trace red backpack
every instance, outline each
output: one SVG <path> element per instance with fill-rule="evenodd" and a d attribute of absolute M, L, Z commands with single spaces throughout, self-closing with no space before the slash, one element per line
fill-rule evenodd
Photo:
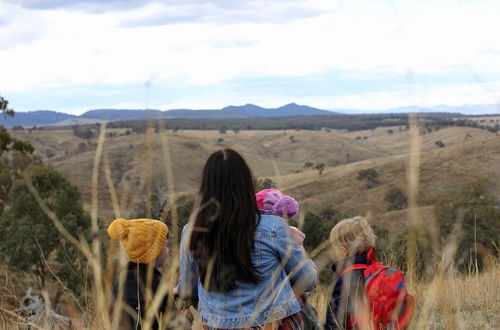
<path fill-rule="evenodd" d="M 410 323 L 414 309 L 415 301 L 413 296 L 408 293 L 405 284 L 403 274 L 399 271 L 383 265 L 381 262 L 377 262 L 374 247 L 367 252 L 368 265 L 362 264 L 353 264 L 341 272 L 339 276 L 343 275 L 347 272 L 353 270 L 363 270 L 363 274 L 365 279 L 365 292 L 368 302 L 369 314 L 372 321 L 372 325 L 373 329 L 404 329 L 408 327 Z M 348 324 L 348 328 L 365 323 L 362 316 L 351 316 Z"/>

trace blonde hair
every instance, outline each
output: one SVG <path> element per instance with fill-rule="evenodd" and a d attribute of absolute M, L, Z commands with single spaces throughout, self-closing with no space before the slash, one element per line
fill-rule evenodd
<path fill-rule="evenodd" d="M 356 255 L 365 252 L 375 245 L 375 241 L 376 237 L 371 227 L 365 219 L 361 216 L 357 216 L 349 219 L 345 219 L 336 224 L 331 231 L 329 239 L 330 238 L 331 245 L 345 248 L 349 251 L 349 255 Z"/>

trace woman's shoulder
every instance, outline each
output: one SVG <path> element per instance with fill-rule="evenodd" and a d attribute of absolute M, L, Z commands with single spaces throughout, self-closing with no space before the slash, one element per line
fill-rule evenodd
<path fill-rule="evenodd" d="M 286 226 L 285 220 L 282 218 L 278 216 L 270 215 L 260 215 L 260 220 L 257 228 L 258 230 L 275 231 L 279 228 L 285 226 Z"/>

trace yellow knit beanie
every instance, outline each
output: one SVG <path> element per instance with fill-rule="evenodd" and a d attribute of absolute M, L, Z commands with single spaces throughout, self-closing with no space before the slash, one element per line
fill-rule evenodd
<path fill-rule="evenodd" d="M 108 235 L 112 238 L 120 241 L 122 246 L 127 253 L 129 258 L 132 262 L 147 264 L 159 256 L 165 244 L 168 231 L 167 225 L 161 221 L 148 219 L 136 219 L 132 220 L 116 219 L 108 226 Z"/>

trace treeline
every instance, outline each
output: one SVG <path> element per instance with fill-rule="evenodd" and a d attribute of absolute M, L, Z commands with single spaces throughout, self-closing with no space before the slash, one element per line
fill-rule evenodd
<path fill-rule="evenodd" d="M 457 119 L 441 119 L 428 122 L 425 126 L 428 131 L 433 129 L 438 130 L 445 127 L 469 127 L 473 128 L 482 129 L 496 134 L 500 129 L 500 125 L 498 120 L 495 121 L 495 125 L 485 125 L 486 120 L 477 121 L 465 118 L 461 118 Z M 490 120 L 490 123 L 493 123 L 493 120 Z"/>
<path fill-rule="evenodd" d="M 161 127 L 172 130 L 274 130 L 299 129 L 308 130 L 331 129 L 344 129 L 350 131 L 373 129 L 379 127 L 404 126 L 408 126 L 408 114 L 402 113 L 400 114 L 374 114 L 344 115 L 340 114 L 282 117 L 268 117 L 209 119 L 165 118 L 160 122 L 157 120 L 153 121 L 143 120 L 119 121 L 107 123 L 109 128 L 118 128 L 127 129 L 134 133 L 142 133 L 146 131 L 147 127 L 152 125 L 157 132 Z M 444 113 L 434 113 L 430 114 L 425 114 L 425 121 L 436 121 L 451 120 L 462 115 L 458 114 Z M 96 125 L 93 124 L 89 125 L 82 125 L 77 129 L 78 133 L 88 133 L 87 127 L 93 127 Z M 74 126 L 63 128 L 76 130 Z"/>

